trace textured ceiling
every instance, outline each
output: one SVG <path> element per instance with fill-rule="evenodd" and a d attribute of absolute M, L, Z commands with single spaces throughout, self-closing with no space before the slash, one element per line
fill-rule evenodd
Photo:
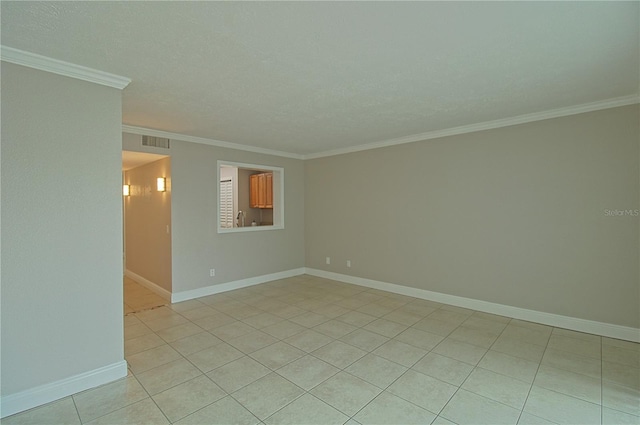
<path fill-rule="evenodd" d="M 639 94 L 640 2 L 344 2 L 20 2 L 1 1 L 1 39 L 3 45 L 131 78 L 132 82 L 123 92 L 123 124 L 305 155 L 538 112 Z"/>

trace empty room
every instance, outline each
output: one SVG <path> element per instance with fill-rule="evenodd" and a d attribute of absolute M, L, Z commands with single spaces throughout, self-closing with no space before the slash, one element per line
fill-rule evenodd
<path fill-rule="evenodd" d="M 1 145 L 0 417 L 3 424 L 435 424 L 640 424 L 640 2 L 260 2 L 0 1 Z"/>

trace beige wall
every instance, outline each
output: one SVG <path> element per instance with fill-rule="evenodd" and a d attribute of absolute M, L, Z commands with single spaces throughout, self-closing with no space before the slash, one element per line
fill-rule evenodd
<path fill-rule="evenodd" d="M 3 398 L 46 385 L 52 385 L 77 375 L 120 364 L 124 375 L 126 371 L 123 354 L 122 264 L 121 107 L 121 91 L 74 79 L 2 62 L 1 209 L 2 219 L 1 242 L 1 393 Z M 48 386 L 46 391 L 33 394 L 41 402 L 57 389 Z M 58 390 L 81 390 L 82 380 L 73 382 Z M 101 384 L 99 374 L 93 378 L 93 385 Z"/>
<path fill-rule="evenodd" d="M 241 151 L 175 140 L 171 140 L 172 189 L 172 214 L 173 232 L 172 236 L 173 268 L 172 288 L 174 293 L 203 288 L 210 286 L 304 267 L 304 163 L 299 160 Z M 217 234 L 217 191 L 219 186 L 216 182 L 218 160 L 285 168 L 285 216 L 284 229 Z M 216 277 L 209 277 L 210 268 L 216 268 Z"/>
<path fill-rule="evenodd" d="M 163 159 L 125 171 L 125 184 L 131 184 L 131 195 L 124 198 L 124 208 L 126 269 L 140 276 L 171 293 L 171 161 L 168 157 Z M 157 177 L 167 177 L 167 192 L 158 192 L 156 186 Z"/>
<path fill-rule="evenodd" d="M 639 219 L 633 216 L 608 216 L 604 210 L 635 210 L 639 208 L 639 107 L 635 105 L 433 140 L 305 161 L 305 242 L 307 267 L 528 309 L 627 326 L 639 327 Z M 332 265 L 325 265 L 325 256 L 332 257 Z M 350 270 L 344 265 L 347 259 L 353 261 Z"/>

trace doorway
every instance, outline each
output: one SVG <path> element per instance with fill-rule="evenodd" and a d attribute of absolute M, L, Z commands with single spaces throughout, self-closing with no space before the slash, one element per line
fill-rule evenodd
<path fill-rule="evenodd" d="M 170 156 L 132 151 L 122 151 L 123 198 L 123 285 L 125 314 L 170 304 L 171 296 L 171 167 Z"/>

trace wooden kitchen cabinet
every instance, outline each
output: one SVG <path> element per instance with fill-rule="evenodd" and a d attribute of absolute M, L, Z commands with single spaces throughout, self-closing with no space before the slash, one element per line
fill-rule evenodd
<path fill-rule="evenodd" d="M 262 173 L 258 174 L 250 175 L 250 208 L 273 208 L 273 173 Z"/>
<path fill-rule="evenodd" d="M 265 199 L 265 207 L 268 208 L 273 208 L 273 174 L 271 173 L 266 173 L 265 176 L 265 190 L 266 194 Z"/>

